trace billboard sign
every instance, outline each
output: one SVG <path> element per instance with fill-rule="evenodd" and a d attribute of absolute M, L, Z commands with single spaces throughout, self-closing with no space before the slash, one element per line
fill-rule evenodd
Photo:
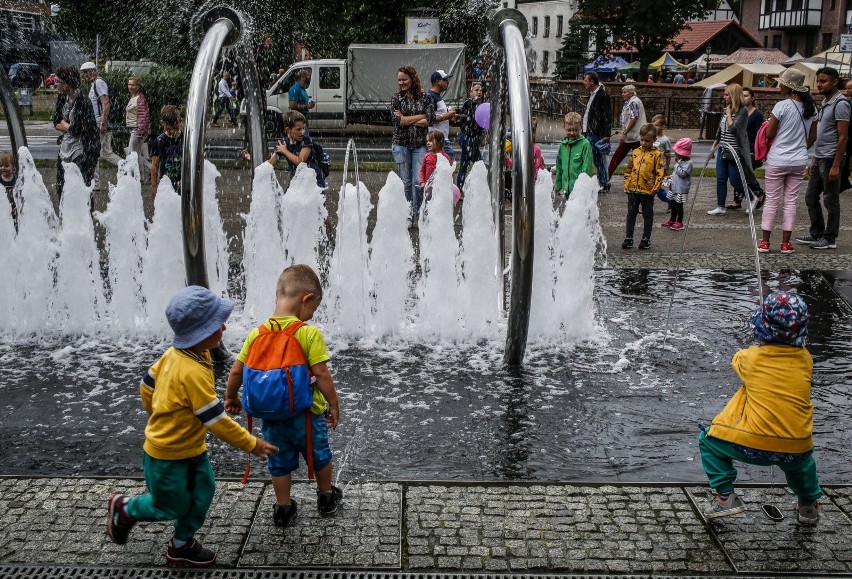
<path fill-rule="evenodd" d="M 410 17 L 406 17 L 406 44 L 437 44 L 440 40 L 440 24 L 438 18 Z"/>

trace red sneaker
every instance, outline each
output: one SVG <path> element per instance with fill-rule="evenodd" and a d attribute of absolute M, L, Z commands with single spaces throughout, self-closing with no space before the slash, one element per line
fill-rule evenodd
<path fill-rule="evenodd" d="M 794 252 L 795 250 L 792 244 L 788 243 L 781 243 L 780 248 L 781 253 L 784 254 L 790 254 Z"/>
<path fill-rule="evenodd" d="M 770 248 L 770 242 L 766 241 L 760 241 L 758 244 L 758 252 L 763 253 L 768 253 Z"/>
<path fill-rule="evenodd" d="M 660 227 L 667 228 L 671 228 L 674 223 L 674 222 L 670 220 L 666 220 L 666 221 L 660 224 Z"/>
<path fill-rule="evenodd" d="M 680 231 L 684 229 L 685 229 L 685 227 L 683 223 L 678 221 L 674 222 L 673 222 L 670 229 L 673 231 Z"/>

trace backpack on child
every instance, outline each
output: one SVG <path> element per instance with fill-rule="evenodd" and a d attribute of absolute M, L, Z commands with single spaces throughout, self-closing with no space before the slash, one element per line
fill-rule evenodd
<path fill-rule="evenodd" d="M 104 82 L 107 86 L 107 95 L 109 99 L 110 107 L 109 115 L 107 121 L 109 126 L 124 126 L 125 122 L 126 106 L 118 92 L 108 83 L 104 79 Z M 102 104 L 100 100 L 100 95 L 97 89 L 97 78 L 94 85 L 94 89 L 98 107 L 99 114 L 102 114 Z"/>
<path fill-rule="evenodd" d="M 315 168 L 319 171 L 324 179 L 328 177 L 330 173 L 330 167 L 328 155 L 324 153 L 322 146 L 312 140 L 312 155 Z"/>

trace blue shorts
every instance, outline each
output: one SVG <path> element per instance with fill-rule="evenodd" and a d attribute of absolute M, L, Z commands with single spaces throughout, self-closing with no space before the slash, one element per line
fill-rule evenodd
<path fill-rule="evenodd" d="M 299 455 L 307 459 L 307 447 L 305 421 L 304 414 L 285 421 L 263 420 L 261 430 L 264 440 L 278 447 L 280 451 L 275 455 L 268 458 L 268 466 L 271 476 L 276 477 L 288 475 L 298 469 L 299 463 Z M 328 440 L 328 427 L 323 416 L 310 413 L 314 470 L 320 470 L 332 461 L 332 454 Z"/>

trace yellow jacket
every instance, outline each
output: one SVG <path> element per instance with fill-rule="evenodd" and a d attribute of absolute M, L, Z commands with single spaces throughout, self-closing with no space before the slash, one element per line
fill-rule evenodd
<path fill-rule="evenodd" d="M 713 419 L 708 435 L 736 444 L 765 451 L 787 453 L 802 453 L 812 450 L 813 408 L 810 395 L 813 361 L 808 351 L 802 347 L 774 345 L 761 345 L 738 351 L 732 358 L 733 368 L 742 380 L 744 384 L 734 395 L 720 414 Z"/>
<path fill-rule="evenodd" d="M 632 151 L 629 157 L 624 176 L 624 186 L 625 192 L 632 192 L 653 195 L 660 189 L 665 171 L 665 162 L 662 153 L 657 149 L 645 150 L 640 146 Z"/>
<path fill-rule="evenodd" d="M 209 351 L 202 358 L 187 350 L 181 350 L 170 347 L 149 370 L 140 384 L 140 392 L 144 408 L 150 415 L 145 431 L 144 451 L 154 458 L 165 460 L 179 460 L 198 456 L 207 450 L 206 437 L 208 429 L 220 439 L 234 447 L 250 452 L 254 447 L 257 439 L 225 413 L 224 406 L 217 396 Z"/>

